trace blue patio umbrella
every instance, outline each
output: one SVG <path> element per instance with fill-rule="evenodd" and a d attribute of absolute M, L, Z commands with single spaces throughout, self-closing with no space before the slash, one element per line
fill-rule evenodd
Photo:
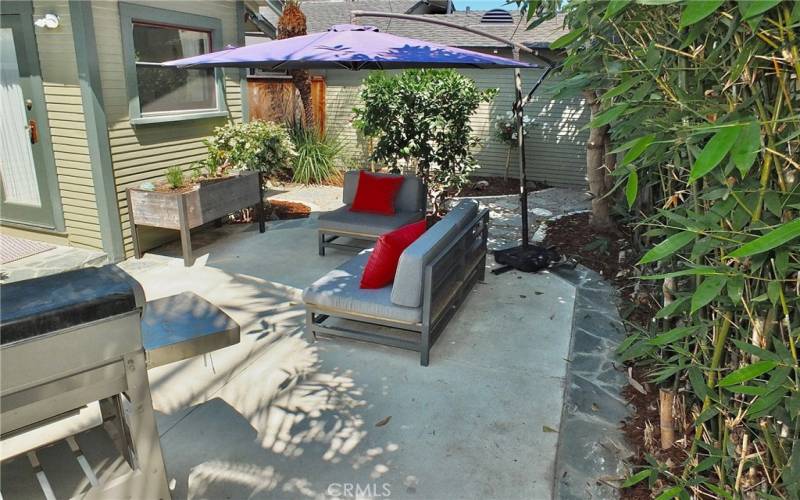
<path fill-rule="evenodd" d="M 344 68 L 352 70 L 373 69 L 442 68 L 538 68 L 539 66 L 506 58 L 380 32 L 377 27 L 345 24 L 332 26 L 328 31 L 279 40 L 275 40 L 166 62 L 162 65 L 186 68 L 230 67 L 259 68 L 269 70 L 308 69 L 339 69 Z"/>

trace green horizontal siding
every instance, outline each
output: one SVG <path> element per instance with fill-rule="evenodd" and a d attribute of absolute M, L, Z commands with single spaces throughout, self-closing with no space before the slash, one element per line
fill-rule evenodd
<path fill-rule="evenodd" d="M 42 75 L 43 88 L 57 176 L 60 200 L 62 206 L 67 243 L 74 246 L 103 250 L 91 168 L 89 161 L 89 152 L 72 30 L 72 21 L 67 0 L 35 0 L 33 4 L 34 16 L 43 16 L 48 13 L 58 13 L 60 20 L 59 29 L 36 28 L 37 49 Z"/>

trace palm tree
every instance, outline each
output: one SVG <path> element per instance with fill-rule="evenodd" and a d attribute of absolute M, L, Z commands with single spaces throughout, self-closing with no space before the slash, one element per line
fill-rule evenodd
<path fill-rule="evenodd" d="M 307 26 L 306 17 L 299 6 L 301 0 L 285 0 L 282 12 L 278 20 L 277 33 L 277 39 L 283 39 L 290 38 L 307 34 Z M 313 127 L 314 123 L 313 112 L 311 100 L 311 79 L 308 71 L 300 69 L 293 69 L 288 71 L 294 85 L 299 92 L 303 107 L 306 127 Z"/>

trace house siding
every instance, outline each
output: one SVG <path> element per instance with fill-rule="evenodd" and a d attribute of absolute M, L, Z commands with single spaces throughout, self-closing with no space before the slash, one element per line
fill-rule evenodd
<path fill-rule="evenodd" d="M 204 119 L 134 126 L 130 123 L 128 99 L 125 78 L 119 9 L 117 2 L 93 2 L 92 7 L 104 104 L 109 130 L 109 139 L 126 256 L 131 256 L 133 252 L 125 190 L 146 181 L 155 181 L 163 178 L 164 172 L 169 166 L 177 165 L 188 171 L 192 163 L 205 157 L 206 149 L 202 141 L 213 132 L 214 127 L 226 124 L 227 118 Z M 222 22 L 222 44 L 237 44 L 237 24 L 235 3 L 222 0 L 197 2 L 170 1 L 128 2 L 147 6 L 217 18 Z M 225 90 L 230 119 L 240 122 L 242 111 L 240 79 L 238 70 L 225 70 Z"/>
<path fill-rule="evenodd" d="M 526 114 L 532 117 L 535 125 L 526 138 L 526 162 L 528 179 L 544 182 L 553 186 L 586 188 L 585 165 L 585 146 L 588 133 L 581 128 L 587 123 L 588 116 L 581 99 L 568 99 L 552 100 L 550 96 L 557 79 L 548 77 L 525 109 Z M 511 110 L 515 93 L 512 69 L 491 70 L 460 70 L 464 75 L 474 80 L 480 89 L 498 88 L 499 92 L 492 102 L 482 104 L 471 120 L 474 131 L 482 140 L 482 144 L 475 150 L 478 167 L 474 174 L 480 176 L 504 176 L 509 147 L 494 138 L 492 130 L 494 116 Z M 368 148 L 352 126 L 353 108 L 360 104 L 359 94 L 361 82 L 368 76 L 368 72 L 352 72 L 344 70 L 326 71 L 327 97 L 327 129 L 342 139 L 351 164 L 364 164 Z M 543 70 L 522 70 L 525 93 L 537 81 Z M 509 165 L 510 175 L 516 176 L 519 170 L 517 149 L 512 149 Z"/>
<path fill-rule="evenodd" d="M 95 249 L 102 249 L 99 221 L 89 157 L 89 150 L 84 119 L 80 85 L 78 78 L 75 49 L 68 3 L 64 0 L 35 0 L 33 4 L 34 16 L 42 16 L 50 12 L 59 12 L 60 24 L 58 30 L 35 28 L 36 39 L 49 126 L 56 167 L 59 190 L 64 218 L 67 243 L 74 246 Z"/>

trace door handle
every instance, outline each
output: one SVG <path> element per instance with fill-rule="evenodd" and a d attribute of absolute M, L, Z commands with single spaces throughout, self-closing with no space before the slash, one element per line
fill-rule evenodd
<path fill-rule="evenodd" d="M 36 144 L 39 140 L 39 135 L 36 120 L 31 119 L 29 122 L 29 126 L 30 138 L 31 144 Z"/>

